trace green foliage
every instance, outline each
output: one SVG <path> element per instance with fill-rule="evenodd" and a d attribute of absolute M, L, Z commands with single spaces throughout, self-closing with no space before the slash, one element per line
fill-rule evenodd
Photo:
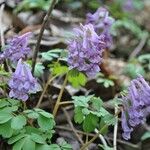
<path fill-rule="evenodd" d="M 144 65 L 144 68 L 148 68 L 149 71 L 150 69 L 150 54 L 145 54 L 141 55 L 138 57 L 138 61 Z"/>
<path fill-rule="evenodd" d="M 23 11 L 21 10 L 25 11 L 35 9 L 48 10 L 48 8 L 50 4 L 51 0 L 24 0 L 20 3 L 19 3 L 15 10 L 16 12 Z"/>
<path fill-rule="evenodd" d="M 52 50 L 48 50 L 50 51 L 40 53 L 40 55 L 41 55 L 43 60 L 45 60 L 52 61 L 52 60 L 61 56 L 62 51 L 65 51 L 62 49 L 54 49 Z"/>
<path fill-rule="evenodd" d="M 42 63 L 36 63 L 35 68 L 34 75 L 37 77 L 41 77 L 44 72 L 45 67 L 44 67 Z"/>
<path fill-rule="evenodd" d="M 66 74 L 69 70 L 67 66 L 63 65 L 62 65 L 58 62 L 54 63 L 52 66 L 54 68 L 50 68 L 52 69 L 52 74 L 58 76 Z M 51 65 L 49 66 L 51 67 Z"/>
<path fill-rule="evenodd" d="M 140 39 L 144 36 L 146 35 L 144 34 L 148 34 L 147 31 L 142 31 L 140 27 L 132 20 L 131 21 L 128 17 L 127 19 L 117 20 L 115 22 L 113 26 L 112 31 L 114 34 L 117 34 L 117 30 L 122 27 L 123 27 L 128 30 L 132 32 L 136 37 Z"/>
<path fill-rule="evenodd" d="M 16 100 L 4 98 L 0 100 L 0 134 L 3 138 L 7 138 L 8 140 L 8 144 L 12 145 L 12 149 L 15 150 L 43 150 L 47 148 L 52 149 L 54 146 L 59 149 L 65 150 L 69 150 L 70 146 L 70 145 L 64 142 L 61 146 L 54 144 L 48 145 L 51 143 L 50 141 L 54 132 L 53 127 L 54 129 L 55 123 L 53 115 L 41 109 L 36 108 L 31 110 L 25 110 L 23 111 L 21 102 Z"/>
<path fill-rule="evenodd" d="M 135 78 L 140 74 L 144 76 L 145 74 L 145 72 L 143 68 L 140 64 L 128 63 L 124 70 L 124 73 L 128 75 L 129 77 L 134 78 Z"/>
<path fill-rule="evenodd" d="M 110 78 L 103 77 L 105 76 L 103 75 L 102 73 L 98 75 L 96 81 L 97 83 L 104 84 L 102 85 L 106 88 L 113 86 L 114 86 L 114 81 Z"/>
<path fill-rule="evenodd" d="M 77 71 L 78 70 L 71 70 L 69 73 L 68 77 L 68 81 L 70 82 L 73 87 L 77 88 L 81 86 L 84 86 L 85 85 L 87 81 L 87 77 L 82 73 Z"/>
<path fill-rule="evenodd" d="M 146 131 L 148 132 L 145 132 L 141 138 L 142 142 L 143 141 L 150 138 L 150 131 Z"/>
<path fill-rule="evenodd" d="M 73 96 L 72 98 L 74 101 L 75 108 L 75 112 L 74 119 L 76 123 L 82 124 L 84 132 L 90 132 L 94 131 L 95 128 L 99 128 L 101 124 L 101 123 L 103 119 L 103 125 L 107 124 L 108 125 L 114 125 L 116 121 L 116 118 L 111 114 L 103 107 L 103 103 L 101 99 L 97 97 L 94 97 L 94 95 L 89 95 L 91 96 Z"/>

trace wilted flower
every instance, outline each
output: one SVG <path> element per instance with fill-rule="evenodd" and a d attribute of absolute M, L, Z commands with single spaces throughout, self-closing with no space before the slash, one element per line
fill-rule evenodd
<path fill-rule="evenodd" d="M 112 43 L 112 37 L 110 31 L 111 28 L 113 23 L 114 23 L 114 19 L 113 18 L 109 16 L 109 11 L 108 13 L 107 9 L 103 8 L 99 8 L 94 14 L 88 13 L 87 15 L 86 22 L 87 24 L 90 23 L 93 25 L 96 32 L 101 35 L 101 36 L 106 43 L 106 48 L 110 48 L 110 47 Z"/>
<path fill-rule="evenodd" d="M 12 77 L 9 82 L 9 86 L 11 89 L 9 95 L 11 97 L 19 99 L 25 101 L 28 99 L 28 94 L 31 93 L 35 93 L 40 90 L 40 86 L 35 78 L 32 76 L 31 71 L 28 65 L 22 62 L 21 58 L 18 62 L 16 69 L 12 76 Z"/>
<path fill-rule="evenodd" d="M 28 46 L 28 40 L 31 34 L 31 32 L 30 32 L 23 34 L 24 35 L 14 37 L 14 38 L 7 41 L 7 45 L 2 54 L 0 54 L 0 59 L 1 61 L 5 58 L 10 60 L 15 63 L 21 58 L 24 59 L 28 56 L 30 52 L 30 48 Z"/>
<path fill-rule="evenodd" d="M 94 30 L 93 25 L 91 24 L 84 25 L 86 26 L 80 25 L 80 27 L 73 30 L 75 30 L 75 36 L 69 43 L 68 48 L 69 50 L 68 63 L 70 67 L 70 69 L 72 69 L 74 68 L 84 72 L 89 76 L 95 76 L 100 70 L 99 65 L 101 64 L 102 60 L 102 53 L 104 49 L 106 46 L 105 41 L 104 43 Z"/>
<path fill-rule="evenodd" d="M 142 76 L 139 76 L 138 78 L 131 81 L 131 84 L 129 88 L 128 89 L 128 95 L 125 97 L 123 97 L 123 101 L 124 107 L 123 106 L 124 114 L 122 114 L 125 115 L 126 112 L 127 113 L 126 118 L 124 116 L 122 118 L 122 122 L 123 132 L 124 130 L 123 136 L 125 139 L 129 139 L 130 138 L 129 134 L 130 132 L 126 133 L 128 132 L 126 130 L 128 125 L 131 128 L 136 126 L 140 124 L 145 120 L 148 113 L 150 112 L 148 108 L 150 107 L 150 87 L 148 83 L 146 82 Z M 125 121 L 126 123 L 126 125 L 125 126 Z M 126 122 L 125 119 L 127 120 Z M 126 128 L 124 127 L 126 126 Z"/>

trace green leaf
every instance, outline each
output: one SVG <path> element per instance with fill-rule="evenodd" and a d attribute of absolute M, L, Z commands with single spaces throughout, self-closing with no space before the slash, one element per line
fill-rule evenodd
<path fill-rule="evenodd" d="M 22 133 L 20 134 L 19 134 L 10 138 L 8 141 L 8 144 L 12 144 L 18 141 L 26 136 L 27 135 Z"/>
<path fill-rule="evenodd" d="M 35 68 L 34 75 L 37 77 L 41 77 L 44 72 L 45 67 L 41 64 L 43 63 L 36 63 Z"/>
<path fill-rule="evenodd" d="M 11 127 L 16 130 L 22 129 L 23 127 L 24 126 L 25 126 L 27 122 L 26 117 L 22 115 L 18 115 L 18 116 L 13 117 L 11 121 Z"/>
<path fill-rule="evenodd" d="M 128 64 L 125 68 L 124 72 L 126 72 L 124 73 L 128 75 L 132 78 L 135 78 L 140 74 L 144 76 L 145 74 L 145 72 L 142 66 L 138 64 L 130 64 L 132 63 Z"/>
<path fill-rule="evenodd" d="M 98 97 L 93 97 L 91 101 L 92 103 L 92 108 L 95 108 L 93 109 L 99 111 L 102 106 L 103 102 L 102 99 L 98 98 L 100 97 L 96 98 Z"/>
<path fill-rule="evenodd" d="M 25 138 L 21 139 L 18 141 L 13 145 L 13 149 L 11 150 L 22 150 L 23 146 L 25 142 Z"/>
<path fill-rule="evenodd" d="M 6 123 L 7 122 L 11 119 L 12 119 L 13 116 L 9 113 L 8 113 L 1 111 L 0 112 L 0 124 Z"/>
<path fill-rule="evenodd" d="M 87 107 L 90 105 L 88 103 L 93 96 L 94 95 L 89 95 L 91 96 L 74 96 L 71 98 L 75 101 L 74 102 L 75 107 L 79 106 L 82 107 Z"/>
<path fill-rule="evenodd" d="M 53 144 L 49 145 L 45 144 L 46 145 L 37 145 L 36 150 L 61 150 L 61 149 L 57 144 Z"/>
<path fill-rule="evenodd" d="M 0 125 L 0 135 L 2 135 L 2 137 L 6 138 L 10 138 L 11 137 L 13 133 L 13 129 L 11 127 L 11 121 L 9 121 L 5 123 Z"/>
<path fill-rule="evenodd" d="M 77 74 L 76 71 L 70 71 L 68 76 L 68 80 L 72 85 L 73 87 L 77 88 L 81 86 L 84 86 L 85 85 L 87 81 L 87 77 L 82 73 L 78 72 Z"/>
<path fill-rule="evenodd" d="M 53 128 L 55 124 L 54 120 L 50 118 L 45 117 L 42 115 L 41 114 L 38 118 L 38 125 L 44 130 L 48 130 Z"/>
<path fill-rule="evenodd" d="M 55 58 L 58 58 L 63 50 L 64 49 L 52 49 L 54 50 L 50 50 L 47 52 L 43 52 L 41 53 L 42 59 L 51 61 L 52 60 Z"/>
<path fill-rule="evenodd" d="M 40 135 L 38 134 L 32 133 L 31 135 L 31 139 L 35 142 L 39 144 L 45 144 L 46 143 L 44 138 Z"/>
<path fill-rule="evenodd" d="M 59 144 L 62 150 L 72 150 L 72 146 L 69 144 L 63 139 L 60 141 L 59 140 Z"/>
<path fill-rule="evenodd" d="M 83 128 L 85 132 L 90 132 L 94 131 L 94 130 L 96 127 L 98 123 L 99 119 L 98 117 L 90 113 L 91 114 L 87 115 L 83 123 Z"/>
<path fill-rule="evenodd" d="M 145 132 L 142 136 L 141 139 L 143 141 L 150 138 L 150 131 Z"/>
<path fill-rule="evenodd" d="M 40 114 L 45 117 L 48 118 L 54 118 L 52 114 L 49 113 L 42 110 L 43 111 L 39 111 L 39 115 Z"/>
<path fill-rule="evenodd" d="M 55 75 L 62 75 L 67 73 L 68 71 L 68 67 L 60 64 L 61 63 L 55 63 L 53 69 L 52 70 L 52 74 Z"/>
<path fill-rule="evenodd" d="M 108 114 L 106 115 L 105 115 L 103 119 L 106 124 L 111 125 L 115 125 L 116 123 L 116 119 L 112 114 Z"/>
<path fill-rule="evenodd" d="M 76 107 L 74 111 L 75 111 L 74 119 L 76 123 L 80 123 L 79 124 L 83 122 L 84 118 L 84 116 L 82 112 L 82 108 L 80 107 Z"/>
<path fill-rule="evenodd" d="M 23 150 L 35 150 L 35 142 L 31 140 L 31 137 L 29 136 L 28 135 L 25 139 L 24 145 L 23 146 Z"/>

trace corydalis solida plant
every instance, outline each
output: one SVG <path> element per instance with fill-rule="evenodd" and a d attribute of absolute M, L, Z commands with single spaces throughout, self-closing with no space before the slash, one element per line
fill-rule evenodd
<path fill-rule="evenodd" d="M 31 31 L 20 36 L 17 36 L 7 41 L 7 45 L 3 52 L 0 56 L 2 62 L 4 59 L 8 59 L 12 62 L 16 64 L 17 62 L 17 66 L 15 72 L 13 73 L 11 78 L 8 84 L 11 89 L 10 90 L 9 96 L 11 97 L 25 101 L 28 99 L 28 94 L 31 93 L 35 93 L 40 90 L 40 87 L 36 79 L 32 76 L 31 71 L 29 67 L 26 63 L 23 62 L 24 59 L 25 61 L 30 52 L 30 49 L 28 45 L 28 40 L 31 34 Z"/>
<path fill-rule="evenodd" d="M 88 13 L 86 17 L 86 24 L 91 23 L 94 27 L 94 28 L 98 35 L 100 35 L 101 39 L 103 39 L 103 40 L 106 44 L 107 47 L 105 48 L 110 48 L 110 47 L 112 43 L 112 38 L 110 30 L 114 22 L 114 19 L 113 18 L 109 16 L 109 11 L 108 13 L 107 9 L 103 8 L 99 8 L 94 14 Z"/>
<path fill-rule="evenodd" d="M 18 63 L 17 62 L 20 58 L 25 59 L 26 59 L 30 52 L 30 48 L 28 46 L 28 40 L 31 35 L 31 32 L 30 32 L 23 34 L 24 35 L 13 37 L 15 38 L 10 39 L 7 41 L 7 45 L 2 54 L 0 54 L 0 59 L 1 63 L 4 59 L 8 59 L 14 63 Z"/>
<path fill-rule="evenodd" d="M 122 118 L 123 138 L 127 140 L 130 139 L 130 135 L 133 130 L 134 127 L 142 123 L 146 118 L 146 117 L 150 111 L 148 110 L 150 107 L 150 87 L 148 83 L 146 82 L 142 76 L 139 76 L 138 78 L 131 81 L 131 84 L 129 88 L 128 89 L 128 93 L 126 97 L 123 97 L 123 105 Z"/>
<path fill-rule="evenodd" d="M 87 76 L 95 76 L 100 70 L 99 65 L 102 61 L 102 53 L 105 47 L 105 44 L 100 38 L 94 30 L 94 28 L 92 24 L 88 24 L 86 25 L 80 25 L 80 27 L 74 29 L 75 35 L 75 37 L 70 41 L 68 46 L 69 52 L 68 63 L 70 67 L 70 69 L 72 69 L 74 68 L 80 71 L 81 71 L 85 72 Z"/>
<path fill-rule="evenodd" d="M 27 64 L 23 63 L 21 59 L 18 62 L 16 69 L 12 76 L 12 77 L 9 82 L 9 86 L 11 89 L 10 94 L 9 92 L 9 96 L 15 98 L 25 101 L 28 99 L 28 94 L 31 93 L 35 93 L 40 90 L 40 86 L 35 78 L 32 76 L 31 71 L 31 70 Z"/>

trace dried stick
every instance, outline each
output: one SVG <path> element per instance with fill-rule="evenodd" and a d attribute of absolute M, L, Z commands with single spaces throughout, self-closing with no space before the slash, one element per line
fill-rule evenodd
<path fill-rule="evenodd" d="M 108 126 L 109 125 L 104 125 L 98 133 L 88 142 L 82 146 L 80 150 L 85 150 L 90 144 L 96 140 L 99 136 Z"/>
<path fill-rule="evenodd" d="M 51 77 L 49 75 L 49 78 L 44 88 L 42 93 L 36 106 L 36 108 L 39 108 L 42 101 L 45 93 L 47 89 L 50 84 L 57 76 Z"/>
<path fill-rule="evenodd" d="M 50 6 L 46 15 L 44 18 L 41 29 L 39 35 L 35 48 L 32 60 L 32 74 L 34 74 L 34 71 L 37 57 L 40 46 L 41 41 L 44 30 L 46 26 L 46 24 L 48 20 L 55 5 L 57 1 L 58 0 L 53 0 L 50 2 Z"/>
<path fill-rule="evenodd" d="M 84 143 L 76 131 L 76 130 L 73 125 L 72 123 L 69 115 L 65 109 L 66 108 L 62 108 L 63 111 L 70 126 L 73 132 L 77 138 L 79 142 L 83 145 Z"/>
<path fill-rule="evenodd" d="M 2 25 L 2 18 L 5 5 L 3 3 L 0 8 L 0 31 L 1 41 L 1 45 L 3 49 L 5 47 L 4 34 L 3 28 Z"/>
<path fill-rule="evenodd" d="M 130 56 L 130 58 L 132 58 L 136 57 L 139 52 L 141 51 L 145 44 L 147 40 L 148 36 L 148 34 L 144 34 L 146 35 L 142 35 L 144 36 L 142 37 L 140 42 L 138 46 L 134 49 Z"/>
<path fill-rule="evenodd" d="M 67 73 L 63 84 L 57 99 L 53 112 L 54 118 L 56 116 L 58 109 L 59 108 L 61 99 L 66 85 L 68 78 L 68 73 Z"/>

